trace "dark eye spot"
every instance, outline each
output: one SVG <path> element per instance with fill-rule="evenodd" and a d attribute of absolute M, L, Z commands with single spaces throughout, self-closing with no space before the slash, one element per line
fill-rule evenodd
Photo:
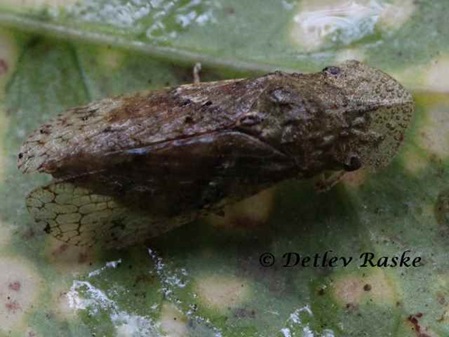
<path fill-rule="evenodd" d="M 357 156 L 351 156 L 349 162 L 349 163 L 344 164 L 344 170 L 348 172 L 351 172 L 359 169 L 360 167 L 361 169 L 362 164 L 360 160 Z"/>
<path fill-rule="evenodd" d="M 19 159 L 22 159 L 23 157 L 23 153 L 19 153 L 18 156 Z"/>
<path fill-rule="evenodd" d="M 186 116 L 184 119 L 184 123 L 187 124 L 192 124 L 194 121 L 192 117 L 190 116 Z"/>
<path fill-rule="evenodd" d="M 341 71 L 342 70 L 338 67 L 334 66 L 330 66 L 326 67 L 321 71 L 326 72 L 332 75 L 338 75 Z"/>

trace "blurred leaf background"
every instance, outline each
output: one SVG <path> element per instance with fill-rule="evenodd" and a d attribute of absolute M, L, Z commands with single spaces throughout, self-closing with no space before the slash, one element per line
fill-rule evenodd
<path fill-rule="evenodd" d="M 273 1 L 193 0 L 143 0 L 25 1 L 0 0 L 0 336 L 281 336 L 449 336 L 449 267 L 447 258 L 449 213 L 448 159 L 449 149 L 449 27 L 447 23 L 448 1 L 366 0 Z M 51 238 L 33 223 L 25 208 L 24 199 L 29 191 L 50 179 L 42 175 L 21 176 L 16 167 L 17 151 L 28 133 L 65 109 L 107 96 L 192 82 L 192 67 L 197 61 L 203 63 L 202 81 L 259 75 L 276 69 L 301 72 L 314 71 L 349 58 L 356 58 L 390 73 L 413 92 L 417 105 L 414 123 L 400 153 L 391 166 L 377 173 L 363 171 L 352 174 L 328 193 L 316 195 L 311 182 L 287 182 L 227 209 L 225 218 L 212 217 L 182 227 L 144 245 L 117 252 L 69 247 Z M 409 249 L 409 256 L 422 258 L 422 267 L 361 268 L 359 263 L 335 267 L 282 267 L 282 254 L 294 251 L 306 257 L 321 254 L 358 258 L 365 251 L 378 256 L 399 256 Z M 268 251 L 278 259 L 273 267 L 262 267 L 258 258 Z"/>

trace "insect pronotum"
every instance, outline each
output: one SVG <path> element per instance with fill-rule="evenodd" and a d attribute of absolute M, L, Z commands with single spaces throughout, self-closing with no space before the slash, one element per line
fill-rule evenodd
<path fill-rule="evenodd" d="M 30 192 L 26 202 L 31 215 L 56 238 L 75 245 L 91 245 L 99 243 L 112 247 L 126 246 L 160 234 L 194 219 L 203 213 L 219 211 L 225 204 L 250 196 L 283 180 L 293 178 L 308 178 L 327 171 L 352 171 L 364 166 L 376 168 L 386 165 L 396 153 L 411 119 L 414 107 L 412 96 L 392 77 L 357 61 L 347 61 L 340 65 L 327 67 L 320 72 L 307 74 L 275 72 L 256 78 L 191 84 L 105 99 L 69 110 L 32 133 L 24 143 L 19 153 L 18 168 L 25 173 L 36 171 L 52 174 L 56 181 Z"/>

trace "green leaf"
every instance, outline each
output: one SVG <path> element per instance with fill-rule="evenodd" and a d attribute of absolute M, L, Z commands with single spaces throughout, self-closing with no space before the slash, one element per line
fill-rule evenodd
<path fill-rule="evenodd" d="M 448 160 L 449 150 L 448 47 L 447 2 L 359 1 L 351 6 L 342 1 L 261 1 L 256 4 L 243 1 L 84 1 L 59 6 L 0 3 L 0 196 L 0 291 L 3 295 L 0 312 L 0 333 L 16 336 L 30 335 L 55 336 L 285 336 L 416 336 L 418 332 L 431 336 L 449 335 L 448 278 Z M 27 134 L 63 110 L 107 96 L 192 82 L 192 66 L 199 61 L 203 62 L 202 81 L 250 76 L 274 69 L 314 71 L 348 57 L 359 58 L 390 73 L 413 90 L 417 105 L 414 123 L 394 164 L 376 173 L 364 171 L 353 173 L 328 193 L 316 194 L 311 181 L 289 181 L 228 209 L 224 219 L 215 216 L 183 226 L 144 245 L 117 252 L 69 247 L 53 239 L 36 226 L 26 210 L 24 199 L 27 193 L 50 179 L 41 174 L 22 176 L 16 168 L 16 157 Z M 405 255 L 422 260 L 419 267 L 362 266 L 361 254 L 374 253 L 375 259 Z M 288 253 L 298 253 L 302 258 L 297 266 L 285 266 Z M 261 255 L 270 252 L 276 260 L 272 267 L 261 266 Z M 338 257 L 335 267 L 328 266 L 332 256 Z M 353 259 L 345 268 L 341 258 Z"/>

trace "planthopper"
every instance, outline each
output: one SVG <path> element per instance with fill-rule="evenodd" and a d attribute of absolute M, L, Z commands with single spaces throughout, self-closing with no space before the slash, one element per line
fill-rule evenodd
<path fill-rule="evenodd" d="M 31 192 L 25 202 L 33 218 L 55 237 L 70 244 L 81 245 L 99 244 L 117 248 L 129 245 L 163 233 L 209 212 L 220 212 L 223 206 L 255 194 L 284 180 L 293 178 L 306 179 L 329 171 L 340 172 L 354 171 L 362 167 L 378 168 L 390 163 L 402 142 L 414 109 L 413 97 L 402 85 L 385 73 L 357 61 L 346 61 L 340 65 L 326 67 L 320 72 L 307 74 L 275 72 L 256 78 L 190 84 L 105 99 L 71 109 L 43 125 L 26 139 L 18 156 L 18 167 L 23 173 L 40 172 L 52 174 L 54 181 Z"/>

